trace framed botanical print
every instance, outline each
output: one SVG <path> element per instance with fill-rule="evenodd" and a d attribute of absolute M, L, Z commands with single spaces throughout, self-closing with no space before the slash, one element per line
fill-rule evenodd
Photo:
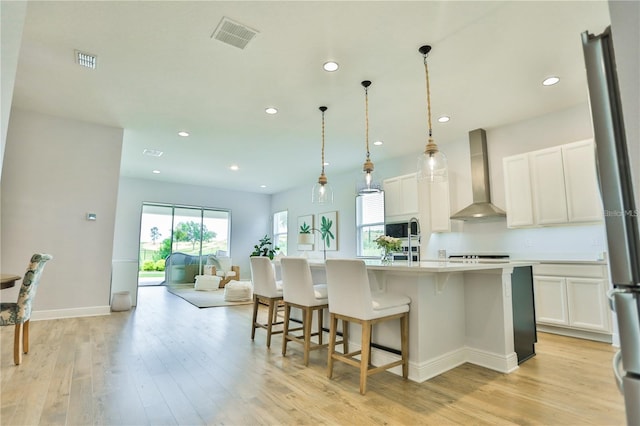
<path fill-rule="evenodd" d="M 310 214 L 311 215 L 299 216 L 298 221 L 296 233 L 295 238 L 300 242 L 299 234 L 309 234 L 313 236 L 314 234 L 313 227 L 314 229 L 314 215 Z M 314 244 L 298 244 L 297 248 L 299 252 L 300 251 L 310 251 L 314 250 Z M 312 237 L 311 240 L 315 240 Z"/>
<path fill-rule="evenodd" d="M 327 251 L 338 251 L 338 238 L 337 215 L 337 211 L 331 211 L 333 212 L 322 213 L 318 214 L 318 229 Z"/>

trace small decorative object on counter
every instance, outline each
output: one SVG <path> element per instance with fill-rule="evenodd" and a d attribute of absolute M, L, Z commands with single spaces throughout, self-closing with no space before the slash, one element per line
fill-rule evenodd
<path fill-rule="evenodd" d="M 392 253 L 401 250 L 401 240 L 390 236 L 384 235 L 379 237 L 374 240 L 378 246 L 378 247 L 382 249 L 382 253 L 381 260 L 382 264 L 391 264 L 393 260 Z"/>

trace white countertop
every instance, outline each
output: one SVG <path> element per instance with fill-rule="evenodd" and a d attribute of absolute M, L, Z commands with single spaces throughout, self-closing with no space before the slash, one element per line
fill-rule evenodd
<path fill-rule="evenodd" d="M 468 260 L 464 261 L 454 260 L 441 261 L 435 260 L 429 260 L 417 262 L 412 262 L 410 266 L 407 261 L 395 261 L 390 265 L 382 265 L 380 260 L 368 259 L 363 259 L 368 269 L 374 270 L 412 272 L 433 272 L 437 273 L 444 272 L 460 272 L 478 270 L 486 270 L 507 268 L 525 266 L 531 266 L 539 263 L 534 261 L 513 261 L 493 260 Z M 317 261 L 309 260 L 310 266 L 324 266 L 324 261 Z"/>

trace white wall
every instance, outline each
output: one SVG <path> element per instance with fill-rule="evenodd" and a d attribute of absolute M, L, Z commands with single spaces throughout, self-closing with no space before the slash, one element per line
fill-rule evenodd
<path fill-rule="evenodd" d="M 126 267 L 126 271 L 114 278 L 112 291 L 131 291 L 133 303 L 137 304 L 136 296 L 137 284 L 137 267 L 140 231 L 140 221 L 143 202 L 171 203 L 175 204 L 227 209 L 231 211 L 231 231 L 230 252 L 234 265 L 240 265 L 241 279 L 250 279 L 249 257 L 259 239 L 266 234 L 271 235 L 271 196 L 257 193 L 232 191 L 208 187 L 178 184 L 149 180 L 120 178 L 115 225 L 113 255 L 114 271 L 129 263 L 135 263 L 135 268 Z"/>
<path fill-rule="evenodd" d="M 34 319 L 109 313 L 110 279 L 116 203 L 123 130 L 14 109 L 11 114 L 0 189 L 2 201 L 1 223 L 2 235 L 2 271 L 23 275 L 31 254 L 44 251 L 54 256 L 45 269 L 34 305 Z M 1 293 L 3 300 L 16 301 L 19 286 Z M 97 221 L 86 221 L 86 212 L 97 213 Z"/>

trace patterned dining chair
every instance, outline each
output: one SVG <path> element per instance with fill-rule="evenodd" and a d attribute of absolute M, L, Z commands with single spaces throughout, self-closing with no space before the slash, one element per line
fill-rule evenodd
<path fill-rule="evenodd" d="M 29 347 L 29 325 L 33 301 L 36 293 L 40 278 L 46 262 L 52 259 L 52 256 L 47 254 L 34 254 L 31 258 L 20 289 L 18 299 L 16 303 L 0 303 L 0 326 L 15 325 L 14 346 L 14 361 L 16 365 L 20 365 L 22 361 L 22 353 L 28 353 Z"/>

